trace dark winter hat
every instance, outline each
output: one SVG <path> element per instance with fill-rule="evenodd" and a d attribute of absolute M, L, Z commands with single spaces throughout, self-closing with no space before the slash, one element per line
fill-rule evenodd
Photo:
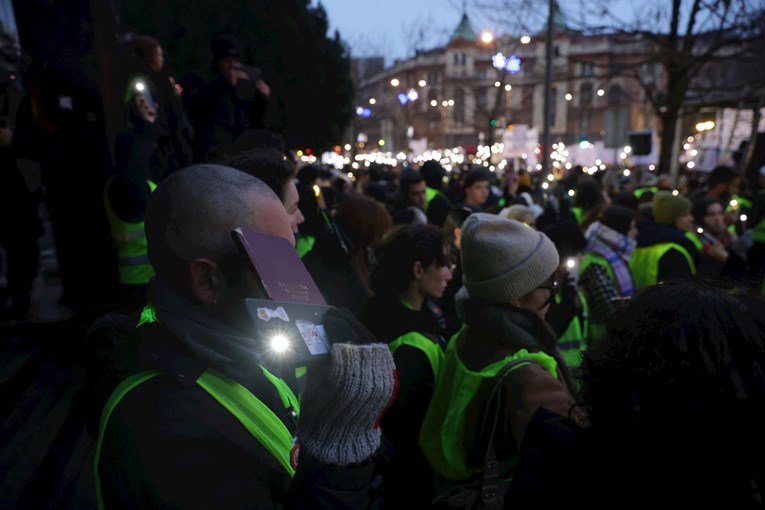
<path fill-rule="evenodd" d="M 482 299 L 494 303 L 509 304 L 527 294 L 545 282 L 553 273 L 559 265 L 559 256 L 554 244 L 546 235 L 518 221 L 501 218 L 493 214 L 475 213 L 469 216 L 463 225 L 461 241 L 461 255 L 464 274 L 463 278 L 464 286 L 471 297 Z"/>
<path fill-rule="evenodd" d="M 236 42 L 227 37 L 222 36 L 218 36 L 213 38 L 210 44 L 213 55 L 213 60 L 217 62 L 227 57 L 241 57 L 239 48 Z"/>
<path fill-rule="evenodd" d="M 691 202 L 685 197 L 679 194 L 675 195 L 671 192 L 663 190 L 658 192 L 654 195 L 653 202 L 653 214 L 654 220 L 657 224 L 666 225 L 670 225 L 674 223 L 676 219 L 682 216 L 690 211 L 692 206 Z"/>
<path fill-rule="evenodd" d="M 619 205 L 612 205 L 601 211 L 599 218 L 600 223 L 624 235 L 626 235 L 630 228 L 631 223 L 635 218 L 635 210 Z"/>

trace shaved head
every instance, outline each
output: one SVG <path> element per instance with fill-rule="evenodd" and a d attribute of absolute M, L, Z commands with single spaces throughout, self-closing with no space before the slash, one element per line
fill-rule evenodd
<path fill-rule="evenodd" d="M 191 261 L 197 258 L 207 258 L 225 266 L 233 259 L 240 259 L 230 231 L 238 226 L 286 237 L 292 242 L 288 218 L 279 199 L 268 186 L 257 178 L 235 169 L 218 165 L 202 164 L 187 167 L 172 174 L 164 180 L 150 196 L 147 206 L 145 222 L 149 258 L 159 279 L 177 289 L 183 288 L 187 279 L 186 269 Z M 286 233 L 283 227 L 286 223 Z"/>

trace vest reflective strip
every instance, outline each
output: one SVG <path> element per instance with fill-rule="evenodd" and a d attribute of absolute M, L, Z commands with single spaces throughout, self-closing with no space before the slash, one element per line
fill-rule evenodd
<path fill-rule="evenodd" d="M 299 415 L 300 409 L 300 403 L 287 383 L 267 370 L 266 368 L 261 365 L 260 367 L 264 375 L 277 389 L 282 403 L 285 409 L 292 410 Z"/>
<path fill-rule="evenodd" d="M 291 465 L 290 458 L 293 437 L 285 425 L 271 410 L 249 391 L 238 383 L 209 368 L 195 382 L 230 412 L 245 428 L 282 466 L 291 477 L 295 474 Z M 105 406 L 101 419 L 94 463 L 95 482 L 99 509 L 104 509 L 100 479 L 98 469 L 103 438 L 109 418 L 118 404 L 127 393 L 137 386 L 160 374 L 153 370 L 137 374 L 123 381 L 112 394 Z M 282 394 L 283 388 L 276 385 L 284 403 L 285 398 Z M 293 400 L 297 401 L 291 391 L 287 388 Z"/>
<path fill-rule="evenodd" d="M 409 332 L 399 337 L 388 344 L 392 354 L 401 346 L 406 345 L 417 349 L 424 353 L 428 360 L 433 371 L 434 381 L 440 372 L 442 361 L 444 356 L 443 349 L 432 340 L 417 332 Z"/>
<path fill-rule="evenodd" d="M 316 239 L 314 236 L 300 236 L 296 242 L 296 250 L 298 254 L 299 258 L 303 258 L 305 255 L 311 251 L 315 243 Z"/>
<path fill-rule="evenodd" d="M 281 420 L 264 404 L 243 386 L 213 370 L 209 368 L 196 382 L 214 398 L 234 415 L 250 433 L 254 437 L 262 444 L 285 469 L 290 476 L 294 476 L 294 469 L 291 465 L 290 458 L 293 436 Z"/>
<path fill-rule="evenodd" d="M 154 272 L 147 255 L 146 239 L 143 222 L 126 222 L 117 217 L 113 210 L 108 195 L 108 187 L 115 177 L 111 177 L 104 187 L 103 197 L 105 210 L 114 244 L 117 251 L 119 278 L 120 283 L 131 285 L 146 285 L 154 274 Z M 151 192 L 158 186 L 152 181 L 146 180 Z"/>
<path fill-rule="evenodd" d="M 659 262 L 666 252 L 672 249 L 676 250 L 683 254 L 686 259 L 693 275 L 696 273 L 695 264 L 691 256 L 683 246 L 675 243 L 660 243 L 652 246 L 637 248 L 633 253 L 629 263 L 630 270 L 633 278 L 633 283 L 636 289 L 646 287 L 657 283 L 658 279 Z"/>
<path fill-rule="evenodd" d="M 684 234 L 686 238 L 690 240 L 693 243 L 697 250 L 702 251 L 704 245 L 703 243 L 698 237 L 695 232 L 689 231 Z"/>
<path fill-rule="evenodd" d="M 465 334 L 468 329 L 464 327 L 460 333 L 452 337 L 446 350 L 442 369 L 437 380 L 432 399 L 423 422 L 419 437 L 419 443 L 429 462 L 440 476 L 448 480 L 456 481 L 468 479 L 483 469 L 466 466 L 465 423 L 465 412 L 471 401 L 475 398 L 482 383 L 494 377 L 504 365 L 516 359 L 526 358 L 541 365 L 557 379 L 557 364 L 554 358 L 544 353 L 538 352 L 529 353 L 525 348 L 513 355 L 489 365 L 480 372 L 474 372 L 465 367 L 457 354 L 458 338 Z M 513 371 L 529 363 L 521 363 L 509 372 Z"/>
<path fill-rule="evenodd" d="M 158 375 L 159 371 L 146 371 L 130 377 L 121 383 L 114 391 L 107 401 L 103 410 L 99 427 L 99 433 L 96 448 L 94 462 L 94 473 L 98 508 L 102 510 L 105 508 L 103 501 L 101 485 L 98 467 L 99 467 L 100 454 L 104 435 L 109 418 L 119 402 L 128 392 L 140 384 Z"/>

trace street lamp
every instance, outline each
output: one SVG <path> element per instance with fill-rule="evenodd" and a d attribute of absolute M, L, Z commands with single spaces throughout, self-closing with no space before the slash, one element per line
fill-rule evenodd
<path fill-rule="evenodd" d="M 494 39 L 494 35 L 490 32 L 486 31 L 481 34 L 481 41 L 485 44 L 490 44 Z"/>
<path fill-rule="evenodd" d="M 390 84 L 394 87 L 398 87 L 400 83 L 400 82 L 397 78 L 393 78 L 392 80 L 391 78 Z"/>

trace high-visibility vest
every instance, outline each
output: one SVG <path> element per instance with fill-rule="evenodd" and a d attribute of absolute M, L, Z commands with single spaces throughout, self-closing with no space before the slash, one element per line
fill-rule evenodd
<path fill-rule="evenodd" d="M 489 365 L 479 372 L 470 371 L 457 356 L 457 340 L 460 335 L 465 334 L 468 328 L 464 328 L 452 337 L 447 347 L 442 368 L 437 380 L 433 396 L 430 403 L 420 432 L 419 443 L 429 462 L 439 476 L 446 480 L 457 481 L 468 479 L 483 471 L 483 466 L 476 468 L 468 466 L 466 460 L 465 429 L 465 413 L 471 401 L 475 398 L 482 383 L 493 378 L 504 365 L 516 359 L 526 358 L 541 365 L 557 378 L 557 363 L 553 357 L 541 352 L 530 352 L 523 348 L 513 355 Z M 521 363 L 510 370 L 512 371 L 529 363 Z"/>
<path fill-rule="evenodd" d="M 104 205 L 112 236 L 113 243 L 117 252 L 119 282 L 126 285 L 146 285 L 154 275 L 154 271 L 149 261 L 147 253 L 147 243 L 143 221 L 135 222 L 128 222 L 119 218 L 114 211 L 108 196 L 108 189 L 115 176 L 112 176 L 107 182 L 104 188 Z M 152 193 L 157 186 L 154 182 L 146 180 Z"/>
<path fill-rule="evenodd" d="M 271 454 L 290 476 L 294 475 L 294 469 L 290 462 L 293 436 L 285 425 L 266 405 L 240 384 L 213 369 L 208 369 L 196 380 L 197 384 L 231 413 L 264 448 Z M 101 419 L 94 463 L 94 472 L 99 510 L 104 508 L 99 470 L 99 462 L 103 439 L 109 418 L 123 397 L 137 386 L 159 375 L 157 370 L 149 370 L 134 375 L 122 382 L 114 391 L 105 406 Z M 299 405 L 296 398 L 287 385 L 265 369 L 261 367 L 269 380 L 274 383 L 283 401 L 287 400 L 296 413 L 299 413 Z"/>
<path fill-rule="evenodd" d="M 212 369 L 207 369 L 195 382 L 235 417 L 245 428 L 276 460 L 285 470 L 290 477 L 295 473 L 290 460 L 293 443 L 293 436 L 281 419 L 266 405 L 243 386 L 221 373 Z M 103 439 L 110 416 L 124 396 L 139 385 L 161 374 L 158 370 L 148 370 L 129 377 L 116 388 L 105 405 L 101 418 L 94 462 L 94 471 L 98 509 L 104 509 L 102 490 L 99 471 L 99 463 Z M 260 366 L 265 377 L 276 389 L 285 408 L 291 411 L 296 418 L 299 414 L 300 408 L 299 401 L 287 384 L 264 367 Z M 157 321 L 153 307 L 148 306 L 143 309 L 139 325 Z"/>
<path fill-rule="evenodd" d="M 581 225 L 583 220 L 583 210 L 579 207 L 572 207 L 571 210 L 576 220 L 577 224 Z"/>
<path fill-rule="evenodd" d="M 643 193 L 649 192 L 656 193 L 658 190 L 658 188 L 654 186 L 652 187 L 644 187 L 638 188 L 633 191 L 633 195 L 637 198 L 638 198 L 639 200 Z"/>
<path fill-rule="evenodd" d="M 440 195 L 451 208 L 451 203 L 448 199 L 445 194 L 438 190 L 434 188 L 426 187 L 426 195 L 425 212 L 427 213 L 430 204 L 432 200 Z"/>
<path fill-rule="evenodd" d="M 582 352 L 587 348 L 588 342 L 589 321 L 588 318 L 588 306 L 585 297 L 581 291 L 576 292 L 582 304 L 583 310 L 583 318 L 576 314 L 569 323 L 566 329 L 558 339 L 558 347 L 564 360 L 569 367 L 576 370 L 581 365 L 582 357 Z M 555 297 L 556 304 L 560 304 L 562 298 L 559 292 Z"/>
<path fill-rule="evenodd" d="M 693 275 L 697 273 L 694 261 L 692 257 L 684 247 L 675 243 L 659 243 L 651 246 L 636 248 L 631 257 L 629 264 L 630 270 L 635 288 L 639 289 L 658 283 L 659 261 L 667 251 L 674 249 L 683 254 L 686 259 Z"/>
<path fill-rule="evenodd" d="M 444 352 L 441 346 L 436 342 L 419 332 L 411 331 L 397 338 L 388 344 L 390 350 L 394 354 L 398 348 L 405 345 L 420 350 L 427 358 L 432 369 L 435 380 L 440 372 L 442 362 L 444 356 Z"/>
<path fill-rule="evenodd" d="M 590 265 L 595 264 L 606 268 L 609 277 L 615 284 L 618 289 L 618 282 L 616 278 L 615 273 L 611 265 L 606 258 L 599 254 L 591 252 L 587 252 L 581 258 L 579 271 L 580 277 Z M 604 339 L 606 335 L 605 323 L 600 321 L 593 321 L 593 317 L 589 317 L 587 322 L 588 326 L 587 333 L 589 342 L 594 342 Z"/>

